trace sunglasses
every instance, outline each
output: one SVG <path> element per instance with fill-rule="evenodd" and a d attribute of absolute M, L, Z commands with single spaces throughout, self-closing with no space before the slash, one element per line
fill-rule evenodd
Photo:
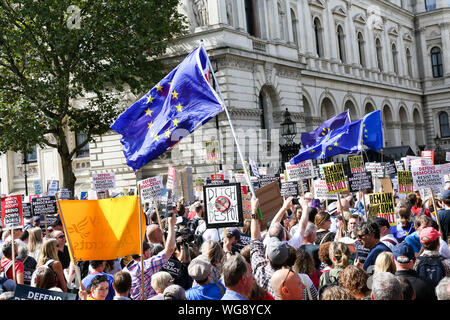
<path fill-rule="evenodd" d="M 361 239 L 367 236 L 369 234 L 367 233 L 366 233 L 362 235 L 356 235 L 357 240 L 358 239 Z"/>
<path fill-rule="evenodd" d="M 61 235 L 56 237 L 58 238 L 56 239 L 64 239 L 65 237 L 65 235 Z"/>
<path fill-rule="evenodd" d="M 294 272 L 291 267 L 290 269 L 289 267 L 288 272 L 283 282 L 282 281 L 282 286 L 283 288 L 288 277 L 290 272 L 291 272 L 295 273 Z"/>

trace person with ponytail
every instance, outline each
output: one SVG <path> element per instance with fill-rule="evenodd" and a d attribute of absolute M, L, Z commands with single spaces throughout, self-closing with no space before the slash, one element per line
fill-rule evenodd
<path fill-rule="evenodd" d="M 349 249 L 347 245 L 343 243 L 339 242 L 331 242 L 329 249 L 329 256 L 332 262 L 332 266 L 331 270 L 324 272 L 321 276 L 319 282 L 319 295 L 323 290 L 324 288 L 328 286 L 338 282 L 339 274 L 350 264 L 350 260 L 351 254 Z"/>

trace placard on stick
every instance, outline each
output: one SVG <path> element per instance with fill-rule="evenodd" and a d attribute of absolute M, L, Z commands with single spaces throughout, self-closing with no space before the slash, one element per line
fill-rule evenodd
<path fill-rule="evenodd" d="M 373 189 L 372 176 L 370 172 L 362 172 L 358 173 L 350 174 L 349 173 L 348 178 L 350 192 L 356 192 L 368 190 Z"/>
<path fill-rule="evenodd" d="M 157 201 L 160 199 L 161 195 L 162 184 L 162 180 L 160 176 L 154 176 L 156 177 L 152 177 L 139 181 L 138 183 L 141 187 L 141 191 L 142 201 L 144 202 L 148 202 L 152 203 L 155 199 Z"/>
<path fill-rule="evenodd" d="M 229 183 L 231 184 L 215 185 L 211 185 L 203 186 L 204 199 L 205 203 L 205 211 L 204 215 L 207 228 L 238 227 L 243 225 L 243 214 L 242 207 L 241 188 L 239 183 Z"/>
<path fill-rule="evenodd" d="M 442 172 L 441 166 L 434 166 L 432 165 L 430 166 L 412 167 L 411 169 L 413 180 L 414 185 L 417 190 L 424 188 L 431 188 L 435 194 L 439 193 L 443 187 L 444 183 L 444 178 Z"/>
<path fill-rule="evenodd" d="M 390 226 L 396 226 L 395 217 L 395 206 L 394 204 L 393 193 L 377 193 L 369 194 L 369 218 L 372 219 L 376 217 L 380 217 L 385 218 L 389 222 Z"/>
<path fill-rule="evenodd" d="M 323 169 L 329 193 L 337 193 L 349 191 L 347 182 L 342 163 L 339 163 L 327 166 L 324 166 Z"/>
<path fill-rule="evenodd" d="M 5 230 L 17 229 L 23 227 L 23 223 L 22 200 L 22 196 L 20 195 L 11 196 L 5 197 L 1 199 L 2 223 L 2 228 Z"/>
<path fill-rule="evenodd" d="M 398 192 L 408 194 L 406 193 L 411 193 L 414 191 L 413 186 L 413 180 L 411 171 L 399 171 L 397 172 L 398 180 Z"/>
<path fill-rule="evenodd" d="M 93 173 L 92 175 L 93 189 L 96 191 L 104 191 L 115 188 L 115 174 L 114 172 L 110 172 L 108 173 Z"/>
<path fill-rule="evenodd" d="M 56 205 L 56 200 L 55 196 L 46 196 L 48 197 L 43 197 L 35 198 L 31 199 L 32 208 L 34 216 L 49 215 L 58 213 Z"/>
<path fill-rule="evenodd" d="M 272 219 L 282 206 L 283 204 L 283 199 L 282 199 L 278 182 L 273 182 L 259 189 L 255 190 L 256 197 L 259 199 L 259 206 L 261 210 L 262 216 L 262 230 L 266 229 L 267 222 Z"/>
<path fill-rule="evenodd" d="M 365 172 L 365 166 L 364 161 L 362 155 L 356 155 L 352 156 L 348 156 L 348 159 L 352 175 L 353 174 L 358 173 Z"/>

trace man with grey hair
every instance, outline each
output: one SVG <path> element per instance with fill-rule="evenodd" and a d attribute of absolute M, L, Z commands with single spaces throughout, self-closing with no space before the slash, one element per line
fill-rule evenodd
<path fill-rule="evenodd" d="M 250 293 L 254 283 L 254 280 L 250 266 L 240 254 L 235 254 L 227 259 L 223 266 L 223 278 L 226 291 L 224 295 L 221 300 L 248 300 L 248 296 Z"/>
<path fill-rule="evenodd" d="M 438 301 L 439 300 L 450 300 L 450 277 L 444 277 L 439 283 L 436 287 L 435 289 Z"/>
<path fill-rule="evenodd" d="M 316 271 L 320 269 L 321 262 L 319 258 L 319 254 L 318 254 L 320 246 L 319 245 L 315 245 L 314 242 L 316 238 L 316 234 L 317 228 L 315 224 L 310 222 L 308 222 L 303 235 L 302 244 L 300 248 L 304 249 L 313 257 L 315 264 Z"/>
<path fill-rule="evenodd" d="M 403 300 L 401 286 L 399 282 L 392 273 L 388 272 L 380 272 L 373 275 L 372 290 L 372 295 L 371 293 L 372 300 Z"/>

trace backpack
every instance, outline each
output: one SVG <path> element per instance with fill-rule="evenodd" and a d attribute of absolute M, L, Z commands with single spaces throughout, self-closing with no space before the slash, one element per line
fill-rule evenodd
<path fill-rule="evenodd" d="M 446 277 L 446 270 L 442 262 L 445 258 L 441 256 L 435 257 L 419 256 L 417 258 L 418 262 L 415 269 L 421 279 L 432 283 L 435 288 L 442 278 Z"/>
<path fill-rule="evenodd" d="M 7 273 L 12 266 L 12 261 L 10 261 L 6 266 L 5 268 L 4 268 L 0 266 L 0 278 L 3 278 L 8 279 L 7 274 Z"/>

